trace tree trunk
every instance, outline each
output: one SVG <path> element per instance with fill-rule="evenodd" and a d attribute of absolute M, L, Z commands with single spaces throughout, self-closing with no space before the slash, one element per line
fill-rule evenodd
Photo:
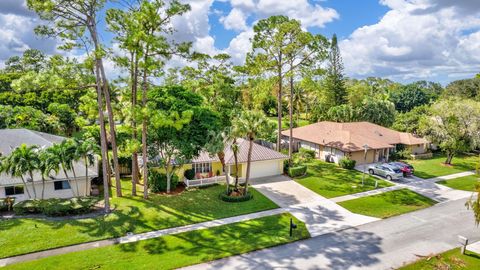
<path fill-rule="evenodd" d="M 31 199 L 31 194 L 28 188 L 27 183 L 24 178 L 22 174 L 20 177 L 24 185 L 24 187 L 27 193 L 29 199 Z"/>
<path fill-rule="evenodd" d="M 227 189 L 226 191 L 228 196 L 230 193 L 230 186 L 229 177 L 226 171 L 225 161 L 224 157 L 225 157 L 224 151 L 217 153 L 217 155 L 222 165 L 222 170 L 224 174 L 226 179 Z"/>
<path fill-rule="evenodd" d="M 76 174 L 76 170 L 75 172 L 73 161 L 71 165 L 71 166 L 74 177 L 74 180 L 76 188 L 77 196 L 80 196 L 80 193 L 78 184 L 78 180 Z"/>
<path fill-rule="evenodd" d="M 280 151 L 281 143 L 282 120 L 282 66 L 281 64 L 282 60 L 282 56 L 280 53 L 279 57 L 279 61 L 280 63 L 278 67 L 278 78 L 279 82 L 278 83 L 277 104 L 278 127 L 277 146 L 276 144 L 277 149 L 275 150 Z"/>
<path fill-rule="evenodd" d="M 148 160 L 147 155 L 147 124 L 146 117 L 147 116 L 143 115 L 142 120 L 142 147 L 143 169 L 144 192 L 144 199 L 148 199 L 148 168 L 147 164 Z M 145 111 L 147 103 L 147 67 L 145 66 L 143 71 L 142 94 L 142 107 Z M 144 65 L 146 65 L 148 53 L 148 49 L 147 48 L 144 58 Z"/>
<path fill-rule="evenodd" d="M 33 180 L 33 172 L 31 171 L 29 171 L 29 174 L 32 181 L 32 187 L 34 195 L 34 199 L 37 199 L 35 184 Z"/>
<path fill-rule="evenodd" d="M 239 180 L 238 173 L 239 175 L 238 169 L 239 171 L 238 164 L 238 155 L 237 151 L 233 151 L 235 166 L 235 183 L 234 190 L 237 191 L 238 191 L 238 186 Z M 234 139 L 233 142 L 233 144 L 236 144 L 236 139 Z"/>
<path fill-rule="evenodd" d="M 69 184 L 72 192 L 72 194 L 74 197 L 78 197 L 77 196 L 73 188 L 72 187 L 72 182 L 70 178 L 71 177 L 69 177 L 64 165 L 62 163 L 62 169 Z"/>
<path fill-rule="evenodd" d="M 106 176 L 108 175 L 107 168 L 108 162 L 106 132 L 105 128 L 104 117 L 102 93 L 100 73 L 100 65 L 99 61 L 97 54 L 95 54 L 95 71 L 96 81 L 97 99 L 99 116 L 101 145 L 102 165 L 103 178 L 104 190 L 104 212 L 109 214 L 110 210 L 109 195 L 109 191 L 108 180 Z M 95 21 L 90 18 L 91 21 L 89 27 L 89 31 L 91 35 L 93 41 L 95 45 L 95 49 L 98 50 L 99 46 L 97 37 Z"/>
<path fill-rule="evenodd" d="M 171 173 L 168 172 L 168 170 L 166 171 L 167 173 L 166 172 L 167 181 L 167 185 L 166 192 L 169 193 L 170 193 L 171 189 Z"/>
<path fill-rule="evenodd" d="M 85 196 L 89 196 L 90 194 L 89 190 L 89 186 L 90 182 L 89 184 L 88 171 L 88 160 L 87 156 L 84 157 L 85 167 L 85 176 L 86 180 L 85 185 L 86 185 L 85 190 Z"/>
<path fill-rule="evenodd" d="M 445 164 L 451 165 L 451 162 L 454 156 L 454 153 L 450 152 L 447 152 L 447 158 L 445 162 Z"/>
<path fill-rule="evenodd" d="M 289 159 L 289 166 L 293 165 L 292 164 L 293 140 L 292 135 L 293 137 L 293 82 L 293 76 L 291 76 L 290 79 L 290 95 L 289 118 L 289 122 L 290 120 L 289 127 L 289 151 L 288 155 Z"/>
<path fill-rule="evenodd" d="M 45 182 L 46 181 L 44 176 L 42 172 L 42 187 L 41 200 L 44 200 Z"/>
<path fill-rule="evenodd" d="M 251 159 L 253 144 L 253 138 L 250 137 L 249 140 L 249 146 L 247 158 L 247 167 L 246 171 L 245 188 L 244 195 L 247 195 L 248 193 L 248 187 L 250 175 L 250 171 Z"/>
<path fill-rule="evenodd" d="M 136 110 L 137 97 L 138 75 L 138 56 L 132 54 L 132 58 L 133 66 L 131 74 L 132 88 L 131 108 L 132 118 L 132 141 L 137 143 L 137 127 L 135 110 Z M 132 196 L 136 196 L 136 185 L 139 181 L 139 177 L 138 156 L 137 149 L 134 149 L 132 156 Z"/>
<path fill-rule="evenodd" d="M 104 68 L 102 59 L 100 57 L 99 61 L 103 84 L 103 90 L 105 98 L 105 101 L 107 109 L 108 120 L 110 129 L 111 141 L 113 160 L 114 172 L 115 176 L 116 188 L 116 193 L 117 197 L 122 197 L 121 183 L 119 166 L 118 159 L 118 151 L 116 141 L 115 121 L 113 115 L 113 110 L 111 104 L 110 91 L 109 87 Z"/>

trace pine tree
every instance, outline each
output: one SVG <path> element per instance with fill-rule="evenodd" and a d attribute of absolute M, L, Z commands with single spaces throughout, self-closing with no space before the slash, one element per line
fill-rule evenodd
<path fill-rule="evenodd" d="M 331 106 L 336 106 L 344 104 L 347 102 L 347 91 L 345 85 L 343 73 L 343 66 L 339 48 L 338 49 L 338 44 L 336 34 L 334 34 L 331 42 L 329 56 L 329 65 L 327 74 L 325 80 L 325 87 L 327 91 L 330 95 L 331 102 Z"/>

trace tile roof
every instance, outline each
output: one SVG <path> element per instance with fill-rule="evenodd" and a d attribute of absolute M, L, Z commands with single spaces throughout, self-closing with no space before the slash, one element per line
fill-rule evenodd
<path fill-rule="evenodd" d="M 252 154 L 251 160 L 254 161 L 270 160 L 281 159 L 287 159 L 288 156 L 264 146 L 260 145 L 256 143 L 253 143 Z M 243 163 L 247 162 L 249 143 L 249 141 L 244 139 L 237 139 L 237 144 L 239 145 L 238 160 L 239 163 Z M 203 150 L 198 157 L 192 160 L 192 163 L 196 163 L 219 162 L 217 155 L 211 155 Z M 225 163 L 230 165 L 235 163 L 233 152 L 231 149 L 231 142 L 225 146 L 224 152 L 225 154 Z"/>
<path fill-rule="evenodd" d="M 293 129 L 293 138 L 339 149 L 349 152 L 359 151 L 363 150 L 363 145 L 367 144 L 369 148 L 376 149 L 391 148 L 396 144 L 412 145 L 429 143 L 423 138 L 417 137 L 413 134 L 400 132 L 367 122 L 340 123 L 324 121 Z M 281 135 L 289 137 L 289 130 L 284 130 Z"/>
<path fill-rule="evenodd" d="M 0 152 L 2 156 L 7 156 L 17 147 L 24 143 L 27 145 L 37 145 L 40 147 L 48 147 L 56 143 L 60 143 L 67 138 L 46 133 L 24 129 L 0 129 Z M 22 180 L 16 177 L 12 177 L 6 174 L 2 173 L 0 175 L 0 186 L 22 184 Z M 77 177 L 86 177 L 84 162 L 74 162 L 74 166 Z M 61 169 L 57 175 L 53 171 L 47 180 L 66 179 L 66 176 Z M 89 168 L 89 176 L 93 177 L 97 175 L 95 165 Z M 34 181 L 41 181 L 41 176 L 38 172 L 34 172 Z M 67 171 L 67 174 L 71 177 L 73 177 L 73 171 Z M 25 180 L 31 177 L 25 176 Z"/>

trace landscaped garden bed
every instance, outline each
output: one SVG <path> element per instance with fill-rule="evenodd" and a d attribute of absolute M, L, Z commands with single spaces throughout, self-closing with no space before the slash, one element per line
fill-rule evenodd
<path fill-rule="evenodd" d="M 44 258 L 39 260 L 7 266 L 6 269 L 131 269 L 172 269 L 200 263 L 287 243 L 310 237 L 304 223 L 289 214 L 285 213 L 211 228 L 181 233 L 132 243 L 116 245 Z M 292 238 L 289 234 L 289 225 L 291 217 L 298 226 L 293 232 Z"/>
<path fill-rule="evenodd" d="M 0 246 L 9 248 L 0 249 L 0 258 L 91 241 L 123 236 L 128 232 L 138 233 L 180 226 L 245 214 L 277 208 L 278 206 L 253 188 L 248 189 L 254 195 L 253 199 L 245 202 L 234 203 L 224 202 L 219 198 L 219 194 L 225 191 L 225 186 L 219 185 L 189 190 L 175 196 L 170 196 L 151 194 L 149 200 L 142 199 L 142 186 L 137 186 L 138 196 L 134 197 L 129 196 L 131 188 L 131 179 L 123 179 L 122 183 L 123 193 L 128 195 L 121 198 L 113 197 L 111 203 L 113 212 L 109 215 L 92 218 L 78 219 L 53 220 L 34 218 L 0 219 Z"/>
<path fill-rule="evenodd" d="M 362 192 L 374 189 L 376 180 L 378 184 L 377 188 L 392 186 L 393 185 L 385 181 L 366 174 L 364 184 L 362 187 L 362 178 L 363 176 L 361 172 L 354 170 L 344 169 L 333 163 L 329 163 L 318 160 L 313 160 L 307 164 L 307 173 L 303 176 L 294 178 L 297 182 L 322 196 L 330 198 Z"/>
<path fill-rule="evenodd" d="M 426 256 L 415 262 L 405 266 L 398 269 L 401 270 L 444 270 L 476 269 L 480 269 L 480 255 L 466 250 L 466 254 L 461 254 L 460 249 L 456 248 L 440 254 Z"/>
<path fill-rule="evenodd" d="M 450 165 L 445 164 L 446 156 L 443 154 L 436 154 L 430 159 L 414 160 L 410 160 L 407 162 L 414 166 L 415 170 L 414 174 L 418 177 L 425 179 L 448 175 L 462 172 L 467 171 L 474 170 L 479 161 L 479 156 L 474 154 L 470 155 L 459 155 L 454 157 Z"/>
<path fill-rule="evenodd" d="M 428 198 L 407 189 L 400 189 L 379 194 L 346 201 L 338 203 L 341 206 L 354 213 L 364 215 L 380 218 L 386 218 L 429 207 L 435 204 L 436 202 Z"/>

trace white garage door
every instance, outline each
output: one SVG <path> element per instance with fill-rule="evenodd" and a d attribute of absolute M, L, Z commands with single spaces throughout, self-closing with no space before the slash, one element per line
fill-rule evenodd
<path fill-rule="evenodd" d="M 252 162 L 251 165 L 251 170 L 250 172 L 251 178 L 256 178 L 270 176 L 278 175 L 282 174 L 283 166 L 283 161 L 281 160 L 267 160 L 269 161 L 264 161 Z"/>

